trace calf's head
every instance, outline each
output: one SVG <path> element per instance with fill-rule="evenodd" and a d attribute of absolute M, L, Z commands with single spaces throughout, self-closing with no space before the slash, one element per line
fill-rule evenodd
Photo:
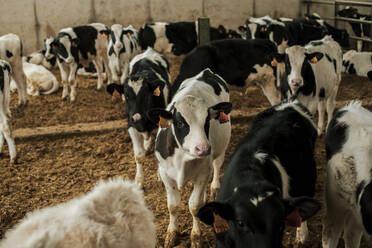
<path fill-rule="evenodd" d="M 147 118 L 146 114 L 147 110 L 154 108 L 165 108 L 165 99 L 167 92 L 166 83 L 158 78 L 152 73 L 141 72 L 131 76 L 125 81 L 124 85 L 113 84 L 107 85 L 107 91 L 112 95 L 116 91 L 125 96 L 126 108 L 126 113 L 128 117 L 128 122 L 129 126 L 132 126 L 141 132 L 150 130 L 145 130 L 156 126 Z"/>
<path fill-rule="evenodd" d="M 248 183 L 235 188 L 231 198 L 225 202 L 211 202 L 199 209 L 198 216 L 201 221 L 213 227 L 217 240 L 217 247 L 229 247 L 239 248 L 241 247 L 274 248 L 282 247 L 282 241 L 285 224 L 292 226 L 300 226 L 302 221 L 306 220 L 315 214 L 320 208 L 320 204 L 311 198 L 303 197 L 283 199 L 279 190 L 271 184 L 267 182 L 259 182 L 255 183 Z"/>
<path fill-rule="evenodd" d="M 242 34 L 242 37 L 244 37 L 244 39 L 255 39 L 260 38 L 264 39 L 268 38 L 267 35 L 266 30 L 266 26 L 255 23 L 253 23 L 249 21 L 248 20 L 244 26 L 239 26 L 238 29 Z"/>
<path fill-rule="evenodd" d="M 323 58 L 324 54 L 319 52 L 313 52 L 309 53 L 304 47 L 298 46 L 293 46 L 286 49 L 286 52 L 284 56 L 285 68 L 285 72 L 284 79 L 288 84 L 293 94 L 297 92 L 299 88 L 304 87 L 311 82 L 315 84 L 315 76 L 311 67 L 311 64 L 315 64 Z M 278 58 L 278 62 L 284 58 Z"/>
<path fill-rule="evenodd" d="M 222 102 L 212 106 L 207 106 L 203 99 L 188 95 L 173 104 L 169 111 L 160 109 L 153 109 L 148 112 L 149 117 L 162 128 L 171 128 L 178 144 L 185 152 L 191 156 L 196 158 L 206 156 L 211 153 L 211 145 L 209 139 L 209 132 L 211 121 L 218 121 L 222 125 L 227 122 L 229 122 L 229 118 L 228 114 L 230 113 L 232 105 L 228 102 Z"/>

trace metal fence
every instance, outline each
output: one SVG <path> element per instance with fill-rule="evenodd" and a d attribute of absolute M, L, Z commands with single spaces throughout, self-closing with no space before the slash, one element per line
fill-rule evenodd
<path fill-rule="evenodd" d="M 334 0 L 336 1 L 316 0 L 303 0 L 302 3 L 307 5 L 306 6 L 306 10 L 307 14 L 310 14 L 310 6 L 319 4 L 324 5 L 329 5 L 334 6 L 334 17 L 322 17 L 323 19 L 328 20 L 332 20 L 334 21 L 334 25 L 337 29 L 338 27 L 338 23 L 339 21 L 356 23 L 366 24 L 370 24 L 370 39 L 361 37 L 354 36 L 350 36 L 349 38 L 355 40 L 360 40 L 364 42 L 367 42 L 372 43 L 372 21 L 368 21 L 355 19 L 351 18 L 338 17 L 337 14 L 340 8 L 340 6 L 359 6 L 368 7 L 372 8 L 372 3 L 362 2 L 350 1 Z"/>

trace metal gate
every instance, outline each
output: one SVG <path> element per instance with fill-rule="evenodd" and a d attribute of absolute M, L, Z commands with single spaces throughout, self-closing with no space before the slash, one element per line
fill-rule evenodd
<path fill-rule="evenodd" d="M 350 36 L 349 38 L 355 40 L 360 40 L 364 42 L 372 43 L 372 21 L 367 21 L 349 18 L 339 17 L 338 18 L 337 13 L 340 8 L 340 6 L 360 6 L 372 8 L 372 3 L 361 2 L 351 1 L 347 1 L 337 0 L 333 1 L 319 0 L 303 0 L 302 3 L 307 5 L 306 6 L 306 10 L 307 14 L 310 14 L 310 6 L 313 5 L 330 5 L 334 6 L 334 16 L 332 17 L 322 17 L 323 19 L 328 20 L 332 20 L 334 21 L 334 25 L 337 29 L 339 21 L 345 22 L 349 22 L 365 24 L 369 24 L 370 26 L 370 38 L 371 39 L 354 36 Z"/>

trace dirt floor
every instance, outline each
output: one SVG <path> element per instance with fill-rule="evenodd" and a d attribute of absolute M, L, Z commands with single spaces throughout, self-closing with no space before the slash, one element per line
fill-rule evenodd
<path fill-rule="evenodd" d="M 97 181 L 119 175 L 133 180 L 135 173 L 135 166 L 131 141 L 125 128 L 117 130 L 95 133 L 85 133 L 70 135 L 60 135 L 16 140 L 19 157 L 19 164 L 10 166 L 7 146 L 0 157 L 0 237 L 30 211 L 63 202 L 80 195 L 92 188 Z M 100 122 L 123 119 L 124 115 L 123 103 L 119 102 L 113 103 L 110 96 L 105 92 L 96 90 L 96 80 L 87 78 L 79 77 L 78 97 L 75 103 L 61 100 L 61 90 L 56 94 L 47 96 L 31 97 L 28 107 L 16 108 L 16 95 L 12 94 L 12 129 L 28 128 L 89 122 Z M 234 110 L 232 114 L 232 139 L 226 155 L 225 165 L 227 163 L 238 142 L 246 133 L 254 115 L 270 106 L 260 89 L 255 86 L 250 86 L 246 95 L 241 88 L 231 87 L 231 98 Z M 157 163 L 154 155 L 149 155 L 146 160 L 145 173 L 145 191 L 146 201 L 154 213 L 156 220 L 159 247 L 163 246 L 164 238 L 168 223 L 168 215 L 165 191 L 161 181 L 157 179 Z M 354 99 L 359 99 L 371 109 L 372 103 L 372 83 L 365 79 L 354 76 L 344 75 L 337 99 L 337 108 Z M 178 247 L 186 247 L 190 245 L 189 236 L 191 228 L 191 217 L 188 211 L 187 200 L 190 193 L 191 185 L 187 185 L 183 192 L 179 223 L 181 232 L 179 238 Z M 317 199 L 323 202 L 323 193 L 326 164 L 325 160 L 324 137 L 320 137 L 317 143 L 316 150 L 316 159 L 318 167 Z M 321 218 L 323 211 L 309 221 L 310 240 L 305 247 L 321 247 Z M 210 227 L 203 225 L 203 239 L 204 247 L 214 247 L 214 237 Z M 293 228 L 289 228 L 286 232 L 283 243 L 285 247 L 292 247 L 295 233 Z M 170 60 L 172 79 L 176 76 L 181 58 L 174 58 Z M 369 247 L 364 242 L 361 247 Z M 339 247 L 344 247 L 341 241 Z"/>

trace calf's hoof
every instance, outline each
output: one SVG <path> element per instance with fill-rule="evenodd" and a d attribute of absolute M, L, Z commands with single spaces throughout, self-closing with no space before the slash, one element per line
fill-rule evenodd
<path fill-rule="evenodd" d="M 219 189 L 211 189 L 210 196 L 210 201 L 215 201 L 217 194 Z"/>
<path fill-rule="evenodd" d="M 200 234 L 192 234 L 191 237 L 191 248 L 200 248 L 201 246 L 201 238 Z"/>
<path fill-rule="evenodd" d="M 18 159 L 16 158 L 11 158 L 10 160 L 10 164 L 13 165 L 17 164 L 18 163 Z"/>
<path fill-rule="evenodd" d="M 170 231 L 172 232 L 167 232 L 166 237 L 164 243 L 164 248 L 169 248 L 174 247 L 176 242 L 177 232 L 175 231 Z"/>

